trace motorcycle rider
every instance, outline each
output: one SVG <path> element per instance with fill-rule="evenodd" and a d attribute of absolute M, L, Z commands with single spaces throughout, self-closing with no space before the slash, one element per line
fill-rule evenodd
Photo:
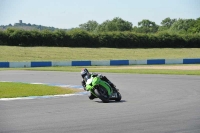
<path fill-rule="evenodd" d="M 88 70 L 89 69 L 83 68 L 81 71 L 82 80 L 81 83 L 85 91 L 87 89 L 85 88 L 86 86 L 87 79 L 91 76 L 91 72 L 90 74 Z M 101 80 L 105 81 L 106 82 L 112 87 L 114 91 L 116 91 L 118 90 L 114 87 L 116 87 L 111 81 L 106 78 L 108 77 L 101 75 L 103 74 L 92 73 L 92 74 L 94 77 L 99 76 Z M 95 96 L 91 93 L 90 92 L 89 99 L 92 100 L 97 97 Z"/>

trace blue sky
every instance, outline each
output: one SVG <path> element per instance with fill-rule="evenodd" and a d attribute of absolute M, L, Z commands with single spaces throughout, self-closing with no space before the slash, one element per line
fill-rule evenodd
<path fill-rule="evenodd" d="M 119 17 L 127 21 L 132 22 L 133 26 L 137 26 L 138 22 L 144 19 L 148 19 L 152 21 L 156 22 L 156 24 L 160 24 L 162 20 L 168 17 L 173 18 L 181 18 L 188 19 L 190 18 L 195 19 L 200 17 L 200 0 L 0 0 L 0 25 L 5 25 L 12 24 L 19 22 L 19 20 L 23 20 L 24 23 L 28 23 L 59 28 L 65 28 L 65 29 L 77 27 L 79 26 L 79 24 L 85 23 L 89 20 L 95 20 L 100 24 L 106 20 L 111 20 L 115 17 Z"/>

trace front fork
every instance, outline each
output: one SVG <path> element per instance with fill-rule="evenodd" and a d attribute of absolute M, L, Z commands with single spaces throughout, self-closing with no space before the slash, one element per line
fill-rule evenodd
<path fill-rule="evenodd" d="M 94 90 L 96 89 L 97 89 L 95 85 L 94 89 L 93 88 L 90 92 L 96 97 L 99 97 L 95 94 Z"/>

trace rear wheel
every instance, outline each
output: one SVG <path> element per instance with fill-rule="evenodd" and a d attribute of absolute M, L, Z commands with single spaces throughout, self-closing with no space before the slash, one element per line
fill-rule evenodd
<path fill-rule="evenodd" d="M 108 103 L 109 101 L 109 96 L 107 91 L 104 87 L 100 86 L 98 88 L 94 90 L 95 94 L 105 103 Z"/>

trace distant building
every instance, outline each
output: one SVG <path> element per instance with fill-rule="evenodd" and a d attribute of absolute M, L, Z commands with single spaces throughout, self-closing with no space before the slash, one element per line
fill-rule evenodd
<path fill-rule="evenodd" d="M 15 23 L 14 26 L 26 26 L 27 24 L 26 23 L 22 23 L 22 20 L 19 20 L 19 23 Z"/>

